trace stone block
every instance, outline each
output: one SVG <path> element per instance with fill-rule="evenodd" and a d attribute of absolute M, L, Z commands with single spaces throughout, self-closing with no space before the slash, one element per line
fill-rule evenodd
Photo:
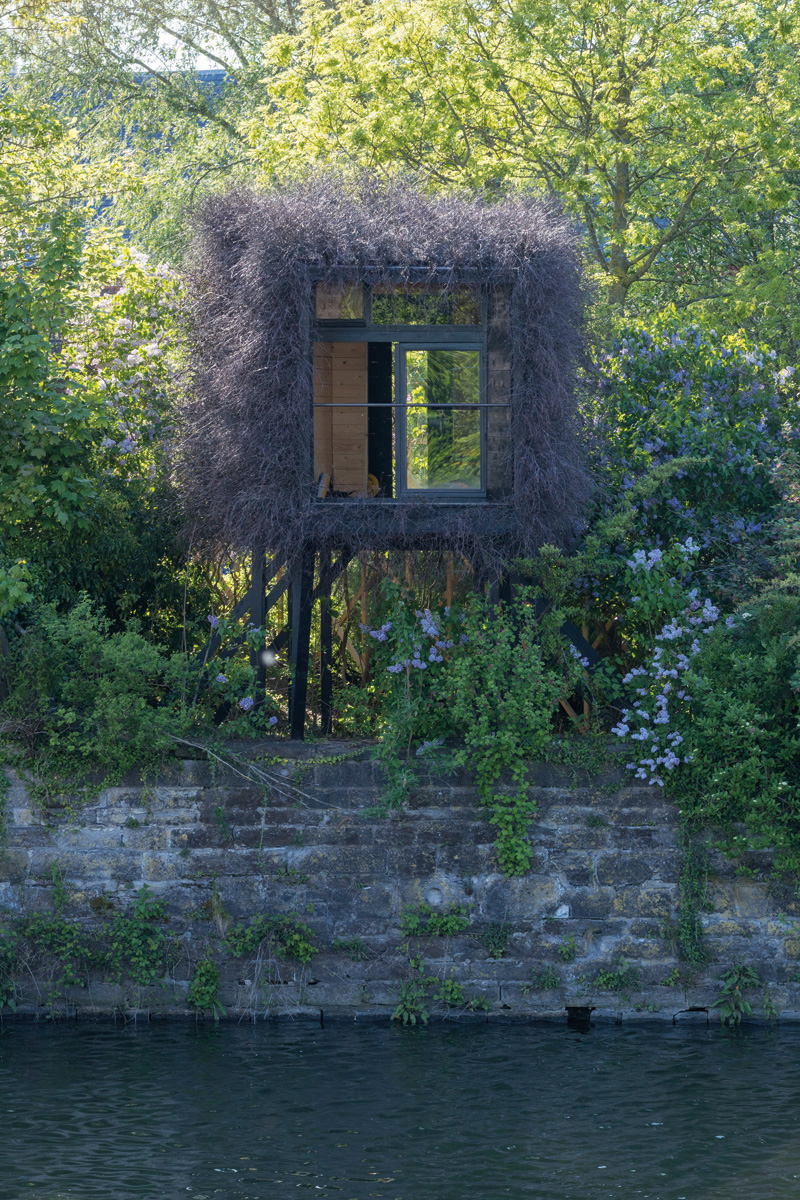
<path fill-rule="evenodd" d="M 783 943 L 783 950 L 786 958 L 794 962 L 800 960 L 800 938 L 791 937 L 785 939 Z"/>
<path fill-rule="evenodd" d="M 561 889 L 557 880 L 548 876 L 526 876 L 512 880 L 508 889 L 508 911 L 514 920 L 534 921 L 542 917 L 561 902 Z M 494 894 L 499 895 L 500 889 L 493 889 Z M 499 915 L 499 905 L 497 909 Z"/>
<path fill-rule="evenodd" d="M 607 887 L 603 888 L 573 889 L 565 892 L 559 897 L 559 902 L 568 906 L 571 918 L 596 919 L 601 919 L 610 915 L 614 907 L 615 897 L 613 889 Z"/>
<path fill-rule="evenodd" d="M 121 848 L 102 851 L 85 851 L 81 849 L 70 849 L 63 851 L 56 849 L 36 850 L 30 854 L 30 876 L 45 880 L 52 870 L 53 864 L 57 858 L 60 871 L 67 885 L 81 882 L 102 885 L 109 880 L 120 883 L 131 883 L 141 877 L 141 854 Z"/>
<path fill-rule="evenodd" d="M 671 916 L 675 900 L 675 889 L 668 888 L 624 886 L 616 891 L 613 903 L 614 914 L 635 918 L 649 917 L 667 921 Z"/>
<path fill-rule="evenodd" d="M 627 852 L 601 853 L 596 857 L 596 875 L 598 884 L 602 886 L 638 885 L 651 880 L 655 874 L 651 857 L 645 854 L 629 851 Z"/>
<path fill-rule="evenodd" d="M 339 875 L 358 876 L 379 876 L 384 874 L 386 866 L 386 855 L 373 846 L 341 846 L 314 847 L 295 849 L 287 856 L 293 868 L 306 874 L 314 875 L 322 872 Z"/>
<path fill-rule="evenodd" d="M 721 916 L 727 917 L 735 921 L 746 920 L 761 920 L 776 916 L 777 907 L 767 892 L 764 884 L 757 881 L 738 877 L 724 880 L 713 878 L 709 881 L 708 892 L 709 905 Z"/>
<path fill-rule="evenodd" d="M 594 857 L 591 853 L 571 852 L 562 853 L 556 852 L 551 852 L 548 864 L 552 873 L 562 877 L 569 888 L 590 887 L 596 882 L 594 870 Z"/>
<path fill-rule="evenodd" d="M 609 841 L 609 845 L 618 850 L 639 849 L 643 851 L 665 849 L 671 850 L 674 857 L 678 844 L 678 834 L 668 827 L 660 826 L 656 827 L 624 826 L 611 826 Z"/>
<path fill-rule="evenodd" d="M 7 847 L 0 849 L 0 883 L 9 884 L 20 884 L 25 880 L 29 872 L 29 854 L 24 850 L 18 850 Z"/>

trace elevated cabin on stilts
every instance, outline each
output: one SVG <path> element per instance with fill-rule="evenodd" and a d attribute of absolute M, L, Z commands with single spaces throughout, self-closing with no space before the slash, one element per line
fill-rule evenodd
<path fill-rule="evenodd" d="M 500 578 L 504 561 L 569 538 L 588 489 L 574 422 L 574 373 L 581 350 L 583 296 L 574 229 L 559 213 L 528 196 L 493 202 L 424 195 L 410 186 L 324 177 L 294 188 L 263 193 L 241 192 L 210 199 L 200 213 L 189 275 L 195 352 L 191 389 L 183 415 L 179 461 L 194 526 L 206 540 L 254 548 L 252 588 L 243 608 L 260 627 L 269 607 L 289 590 L 289 623 L 273 647 L 290 646 L 295 679 L 290 700 L 292 736 L 302 736 L 305 717 L 310 629 L 315 602 L 325 597 L 345 564 L 362 549 L 453 550 L 465 555 L 482 581 Z M 330 610 L 320 605 L 323 720 L 330 709 Z"/>

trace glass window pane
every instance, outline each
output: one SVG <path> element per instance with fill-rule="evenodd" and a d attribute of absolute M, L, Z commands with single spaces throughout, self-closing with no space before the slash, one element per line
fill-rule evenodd
<path fill-rule="evenodd" d="M 331 285 L 319 283 L 316 288 L 316 315 L 318 320 L 364 320 L 364 291 L 362 285 L 352 286 Z"/>
<path fill-rule="evenodd" d="M 476 490 L 481 487 L 480 454 L 480 357 L 478 351 L 454 350 L 407 350 L 405 354 L 406 382 L 406 485 L 408 489 Z"/>
<path fill-rule="evenodd" d="M 461 286 L 452 291 L 432 291 L 423 285 L 402 285 L 378 284 L 372 289 L 372 325 L 480 325 L 480 307 L 477 287 Z"/>

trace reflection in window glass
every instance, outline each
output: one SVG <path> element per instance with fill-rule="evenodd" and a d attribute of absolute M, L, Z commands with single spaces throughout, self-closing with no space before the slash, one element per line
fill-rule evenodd
<path fill-rule="evenodd" d="M 422 285 L 409 285 L 398 287 L 386 284 L 374 286 L 372 293 L 372 324 L 380 325 L 480 325 L 480 309 L 477 289 L 465 286 L 447 292 L 426 290 Z"/>
<path fill-rule="evenodd" d="M 406 460 L 408 489 L 479 489 L 481 485 L 480 454 L 480 371 L 478 351 L 454 350 L 406 350 L 405 355 L 406 389 Z"/>
<path fill-rule="evenodd" d="M 352 286 L 331 285 L 319 283 L 316 288 L 316 315 L 318 320 L 364 320 L 364 293 L 362 285 Z"/>

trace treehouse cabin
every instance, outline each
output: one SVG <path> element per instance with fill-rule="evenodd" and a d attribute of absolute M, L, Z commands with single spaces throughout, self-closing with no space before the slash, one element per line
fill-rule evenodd
<path fill-rule="evenodd" d="M 574 422 L 574 369 L 582 348 L 582 289 L 574 228 L 562 217 L 528 196 L 487 202 L 425 195 L 403 184 L 350 183 L 324 177 L 292 189 L 211 197 L 199 216 L 189 277 L 194 335 L 193 377 L 184 409 L 178 456 L 194 539 L 255 549 L 251 610 L 255 624 L 289 586 L 292 618 L 285 632 L 295 666 L 292 728 L 300 733 L 305 702 L 304 667 L 313 604 L 328 593 L 337 572 L 359 550 L 444 550 L 460 554 L 481 581 L 497 577 L 508 560 L 569 539 L 588 489 Z"/>

